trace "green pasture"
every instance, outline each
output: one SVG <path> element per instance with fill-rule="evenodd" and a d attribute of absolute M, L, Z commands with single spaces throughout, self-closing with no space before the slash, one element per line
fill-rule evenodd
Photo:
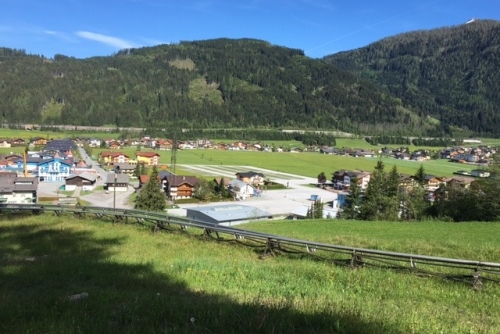
<path fill-rule="evenodd" d="M 247 247 L 237 243 L 220 242 L 204 238 L 200 230 L 169 233 L 152 233 L 150 229 L 136 225 L 127 225 L 62 215 L 23 216 L 2 213 L 0 228 L 0 331 L 4 333 L 135 333 L 449 333 L 500 333 L 499 285 L 489 282 L 476 292 L 469 285 L 434 277 L 378 268 L 364 268 L 355 270 L 306 256 L 281 254 L 264 260 L 260 259 L 263 249 Z M 393 225 L 371 221 L 366 228 L 375 231 L 368 242 L 372 247 L 385 248 L 389 240 L 394 250 L 406 250 L 408 240 L 418 241 L 423 249 L 433 249 L 439 254 L 457 254 L 469 259 L 491 253 L 493 239 L 483 225 L 468 226 L 473 235 L 463 239 L 463 232 L 457 233 L 452 224 L 428 224 L 429 229 L 421 229 L 412 223 Z M 269 231 L 286 233 L 285 224 L 301 238 L 312 237 L 313 232 L 306 233 L 306 227 L 317 230 L 318 235 L 328 231 L 319 225 L 304 221 L 271 223 Z M 345 227 L 330 230 L 332 240 L 358 241 L 361 235 L 368 239 L 370 234 L 355 226 L 351 232 L 346 221 Z M 434 235 L 433 229 L 447 234 L 441 244 Z M 86 292 L 85 298 L 73 300 L 74 296 Z M 411 237 L 415 232 L 424 233 L 419 239 Z M 487 241 L 477 243 L 471 248 L 473 240 Z"/>
<path fill-rule="evenodd" d="M 177 150 L 177 164 L 206 165 L 232 165 L 251 166 L 311 177 L 316 177 L 322 172 L 329 175 L 339 169 L 373 171 L 379 158 L 358 158 L 323 154 L 311 152 L 303 153 L 288 153 L 241 151 L 207 150 Z M 441 159 L 422 163 L 427 174 L 439 176 L 452 176 L 455 171 L 477 169 L 477 166 L 454 163 Z M 395 165 L 400 173 L 413 175 L 420 166 L 421 162 L 399 160 L 392 158 L 382 158 L 388 172 Z M 160 154 L 160 162 L 170 166 L 171 156 L 171 151 L 154 151 Z M 134 158 L 135 148 L 125 148 L 120 150 Z M 97 156 L 102 149 L 94 149 L 92 154 Z"/>
<path fill-rule="evenodd" d="M 428 221 L 411 223 L 405 222 L 387 222 L 328 220 L 285 220 L 281 221 L 274 221 L 258 222 L 242 225 L 244 229 L 331 244 L 414 254 L 492 262 L 500 262 L 500 241 L 496 235 L 500 228 L 500 222 L 492 223 L 465 222 L 459 223 Z"/>

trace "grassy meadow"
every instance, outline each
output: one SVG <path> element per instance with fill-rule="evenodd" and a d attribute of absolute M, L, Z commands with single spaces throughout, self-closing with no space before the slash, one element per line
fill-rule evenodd
<path fill-rule="evenodd" d="M 297 220 L 293 221 L 285 220 L 283 221 L 276 221 L 256 222 L 243 225 L 245 229 L 294 238 L 324 243 L 347 246 L 441 257 L 464 259 L 488 262 L 500 262 L 500 241 L 496 235 L 500 228 L 500 222 L 492 223 L 464 222 L 459 223 L 430 221 L 416 222 L 386 222 L 330 220 Z"/>
<path fill-rule="evenodd" d="M 177 150 L 177 164 L 210 165 L 232 165 L 251 166 L 311 177 L 316 177 L 322 172 L 329 175 L 337 170 L 344 169 L 350 170 L 354 169 L 372 171 L 379 158 L 360 158 L 332 155 L 326 155 L 312 152 L 302 153 L 290 153 L 286 152 L 278 153 L 268 152 L 209 150 L 205 149 Z M 476 169 L 477 166 L 453 163 L 442 159 L 423 162 L 426 173 L 438 176 L 452 176 L 454 171 Z M 399 160 L 392 158 L 382 158 L 388 172 L 395 165 L 400 173 L 413 175 L 420 166 L 421 162 Z M 171 151 L 154 151 L 160 154 L 161 163 L 170 165 L 171 157 Z M 125 148 L 120 150 L 133 157 L 137 148 Z M 103 149 L 93 149 L 93 155 L 97 156 Z M 181 173 L 181 168 L 176 171 Z"/>
<path fill-rule="evenodd" d="M 125 225 L 88 219 L 75 219 L 71 216 L 30 216 L 2 214 L 0 218 L 0 333 L 274 333 L 500 333 L 499 285 L 485 283 L 480 291 L 475 291 L 468 285 L 437 278 L 374 268 L 353 269 L 311 259 L 282 255 L 261 260 L 262 249 L 204 239 L 199 230 L 153 234 L 149 229 L 136 225 Z M 463 243 L 463 232 L 456 234 L 451 225 L 445 224 L 449 229 L 444 242 L 439 250 L 432 230 L 415 228 L 412 224 L 401 224 L 397 227 L 376 223 L 369 223 L 374 230 L 369 245 L 383 247 L 390 240 L 395 249 L 405 249 L 416 230 L 428 236 L 419 239 L 423 247 L 445 254 L 454 253 L 453 244 Z M 331 230 L 333 240 L 340 238 L 359 240 L 362 228 L 349 229 L 350 222 L 344 222 L 345 226 L 327 230 L 311 222 L 303 221 L 305 227 L 318 230 L 318 235 Z M 298 228 L 297 222 L 277 222 L 269 224 L 269 231 L 286 232 L 285 224 L 291 223 L 290 229 L 305 237 L 313 237 L 313 233 Z M 473 248 L 466 245 L 463 255 L 473 259 L 486 248 L 479 241 Z M 479 228 L 470 239 L 494 241 L 485 229 Z M 74 301 L 70 296 L 87 292 L 87 298 Z M 388 236 L 384 234 L 390 228 L 393 232 Z M 365 231 L 362 238 L 371 236 Z M 438 231 L 446 230 L 436 225 Z M 262 228 L 252 224 L 252 228 Z"/>

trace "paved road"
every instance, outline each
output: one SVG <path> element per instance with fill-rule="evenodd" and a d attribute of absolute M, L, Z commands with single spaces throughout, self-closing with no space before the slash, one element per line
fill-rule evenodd
<path fill-rule="evenodd" d="M 126 192 L 116 191 L 118 192 L 111 192 L 107 193 L 102 191 L 96 191 L 91 193 L 87 195 L 81 196 L 82 199 L 88 202 L 93 206 L 110 207 L 129 209 L 133 208 L 134 204 L 129 200 L 130 195 L 136 190 L 133 187 L 129 186 Z M 99 173 L 100 177 L 97 182 L 97 186 L 101 186 L 104 185 L 107 178 L 108 172 L 100 167 L 98 163 L 93 161 L 88 155 L 83 148 L 79 147 L 79 152 L 82 158 L 88 163 Z"/>

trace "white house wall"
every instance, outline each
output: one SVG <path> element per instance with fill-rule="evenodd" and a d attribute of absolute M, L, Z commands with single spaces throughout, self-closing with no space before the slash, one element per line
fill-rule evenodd
<path fill-rule="evenodd" d="M 19 204 L 33 203 L 34 198 L 33 193 L 13 193 L 9 194 L 0 194 L 0 203 L 4 203 Z"/>

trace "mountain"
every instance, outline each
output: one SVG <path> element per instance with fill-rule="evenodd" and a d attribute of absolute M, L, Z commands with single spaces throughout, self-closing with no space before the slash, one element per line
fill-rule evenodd
<path fill-rule="evenodd" d="M 335 66 L 355 74 L 362 78 L 370 81 L 387 91 L 391 95 L 400 98 L 403 106 L 415 112 L 421 120 L 433 121 L 440 125 L 441 131 L 454 135 L 461 134 L 465 135 L 474 134 L 500 136 L 500 22 L 488 20 L 472 20 L 462 25 L 431 30 L 410 32 L 386 38 L 362 48 L 327 56 L 323 60 Z"/>
<path fill-rule="evenodd" d="M 371 82 L 322 60 L 306 57 L 302 51 L 273 45 L 264 41 L 249 39 L 216 39 L 123 50 L 111 56 L 80 59 L 57 55 L 53 59 L 27 54 L 22 50 L 0 48 L 0 109 L 3 122 L 20 123 L 129 126 L 155 128 L 276 128 L 331 129 L 369 133 L 421 133 L 426 129 L 432 130 L 435 126 L 404 108 L 401 101 Z M 411 128 L 416 123 L 426 125 L 421 128 Z"/>

